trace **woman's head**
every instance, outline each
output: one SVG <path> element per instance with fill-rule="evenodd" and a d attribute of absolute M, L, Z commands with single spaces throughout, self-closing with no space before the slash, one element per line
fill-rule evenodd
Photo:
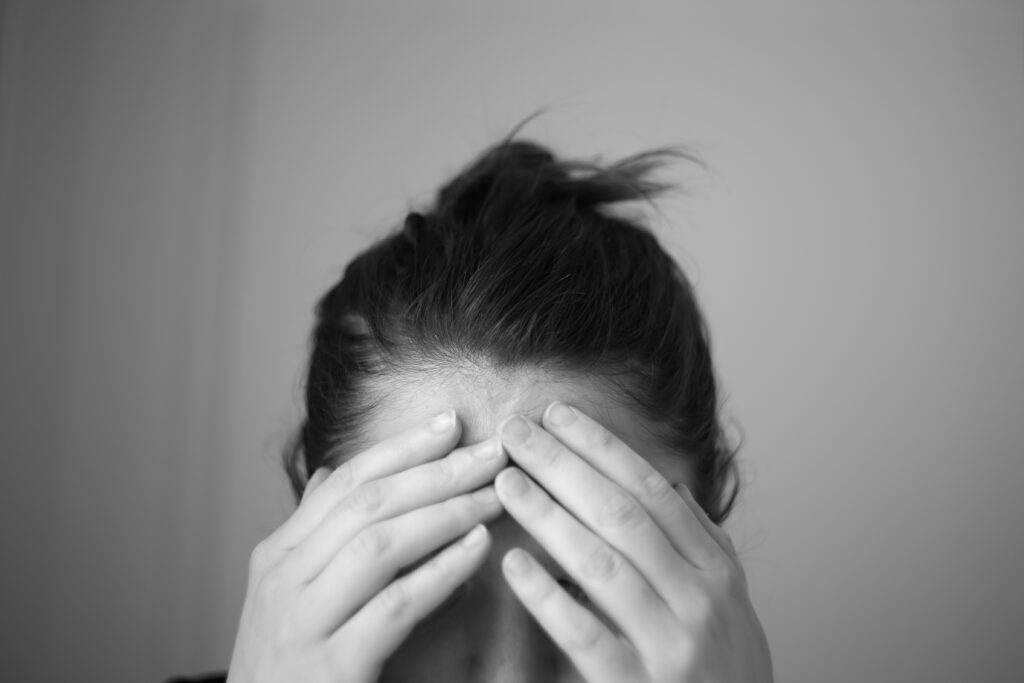
<path fill-rule="evenodd" d="M 706 328 L 689 282 L 647 229 L 610 211 L 615 203 L 650 198 L 664 188 L 651 180 L 650 173 L 674 155 L 667 151 L 648 152 L 609 166 L 560 160 L 544 147 L 527 142 L 507 140 L 490 149 L 441 189 L 433 206 L 407 216 L 401 229 L 356 257 L 318 304 L 306 388 L 306 418 L 287 456 L 287 468 L 295 493 L 300 494 L 309 473 L 322 466 L 335 466 L 365 446 L 376 409 L 399 385 L 425 377 L 467 376 L 482 368 L 492 376 L 523 377 L 522 371 L 587 378 L 609 388 L 615 403 L 642 423 L 654 439 L 687 464 L 694 496 L 716 523 L 727 517 L 736 496 L 733 453 L 724 439 L 718 413 L 718 395 Z"/>

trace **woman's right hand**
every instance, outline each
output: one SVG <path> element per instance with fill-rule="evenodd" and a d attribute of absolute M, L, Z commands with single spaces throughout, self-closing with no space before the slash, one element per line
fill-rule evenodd
<path fill-rule="evenodd" d="M 438 606 L 482 564 L 490 540 L 483 523 L 494 519 L 502 510 L 491 484 L 507 459 L 497 438 L 454 450 L 462 430 L 453 410 L 422 425 L 384 441 L 355 456 L 332 472 L 321 468 L 312 476 L 295 513 L 252 552 L 247 592 L 228 676 L 229 683 L 376 681 L 383 664 L 420 620 Z M 396 580 L 395 574 L 466 533 L 462 539 Z"/>

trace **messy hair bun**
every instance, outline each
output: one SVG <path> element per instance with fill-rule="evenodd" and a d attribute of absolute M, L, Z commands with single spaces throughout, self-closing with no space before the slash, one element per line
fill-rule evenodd
<path fill-rule="evenodd" d="M 648 199 L 670 186 L 650 180 L 651 172 L 673 156 L 693 158 L 678 150 L 655 150 L 633 156 L 606 167 L 594 163 L 559 160 L 547 149 L 535 143 L 524 141 L 510 141 L 494 148 L 442 188 L 438 195 L 438 211 L 450 210 L 453 216 L 477 216 L 482 207 L 489 204 L 492 209 L 521 206 L 525 196 L 535 203 L 553 205 L 564 203 L 582 212 L 588 212 L 605 205 L 628 200 Z"/>

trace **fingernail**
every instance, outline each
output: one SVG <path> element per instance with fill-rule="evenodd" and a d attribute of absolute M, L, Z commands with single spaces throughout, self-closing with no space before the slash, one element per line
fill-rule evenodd
<path fill-rule="evenodd" d="M 478 524 L 465 536 L 462 542 L 463 546 L 469 548 L 479 546 L 486 539 L 487 533 L 484 525 Z"/>
<path fill-rule="evenodd" d="M 453 410 L 449 410 L 438 415 L 431 420 L 429 424 L 430 430 L 434 433 L 440 434 L 448 431 L 454 426 L 455 418 L 455 414 Z"/>
<path fill-rule="evenodd" d="M 484 506 L 491 506 L 498 503 L 498 499 L 494 487 L 488 486 L 472 493 L 471 496 L 474 501 Z"/>
<path fill-rule="evenodd" d="M 513 497 L 517 497 L 521 496 L 527 492 L 529 485 L 524 475 L 516 469 L 510 469 L 503 472 L 499 477 L 497 483 L 505 493 Z"/>
<path fill-rule="evenodd" d="M 530 426 L 521 416 L 512 416 L 505 421 L 499 428 L 499 433 L 503 442 L 510 445 L 519 445 L 526 441 L 530 434 Z"/>
<path fill-rule="evenodd" d="M 547 421 L 557 426 L 567 426 L 576 420 L 577 416 L 575 410 L 566 404 L 559 402 L 554 402 L 548 407 L 545 417 Z"/>
<path fill-rule="evenodd" d="M 476 458 L 485 462 L 491 462 L 495 460 L 500 456 L 502 449 L 500 441 L 495 438 L 491 438 L 476 445 L 471 448 L 470 453 Z"/>
<path fill-rule="evenodd" d="M 514 548 L 505 555 L 503 562 L 505 570 L 510 574 L 516 576 L 524 576 L 530 572 L 530 562 L 523 550 L 518 548 Z"/>

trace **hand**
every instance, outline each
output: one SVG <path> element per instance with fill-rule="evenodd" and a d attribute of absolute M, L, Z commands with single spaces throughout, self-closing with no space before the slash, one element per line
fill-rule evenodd
<path fill-rule="evenodd" d="M 483 525 L 502 511 L 490 482 L 507 460 L 497 438 L 453 451 L 462 430 L 452 411 L 430 424 L 424 424 L 371 447 L 329 473 L 325 468 L 314 473 L 294 514 L 254 550 L 251 557 L 248 588 L 228 677 L 233 683 L 346 681 L 362 683 L 376 680 L 386 658 L 398 647 L 418 621 L 439 605 L 484 561 L 490 540 Z M 472 529 L 467 536 L 396 580 L 395 574 Z"/>
<path fill-rule="evenodd" d="M 514 549 L 503 558 L 503 572 L 515 594 L 590 683 L 631 681 L 760 683 L 772 681 L 770 656 L 764 632 L 749 600 L 745 577 L 729 537 L 708 519 L 685 488 L 679 493 L 645 460 L 607 430 L 576 409 L 555 402 L 545 413 L 542 427 L 520 417 L 527 430 L 507 429 L 513 419 L 502 424 L 502 439 L 510 457 L 536 480 L 536 484 L 513 467 L 498 475 L 497 490 L 503 506 L 580 585 L 603 618 L 573 598 L 524 550 Z"/>

